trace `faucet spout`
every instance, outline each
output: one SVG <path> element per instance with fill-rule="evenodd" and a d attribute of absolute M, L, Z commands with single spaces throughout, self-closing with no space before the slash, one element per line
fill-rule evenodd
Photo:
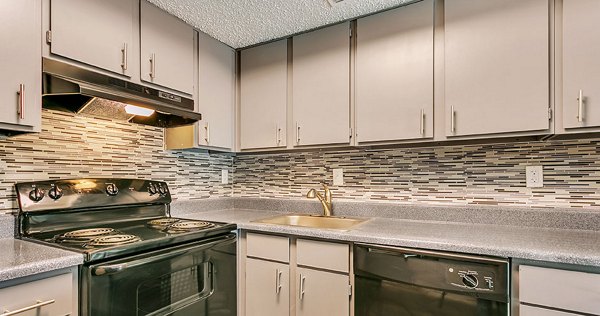
<path fill-rule="evenodd" d="M 309 190 L 307 193 L 307 198 L 316 198 L 321 202 L 323 209 L 323 215 L 326 216 L 331 216 L 332 212 L 332 196 L 331 191 L 327 185 L 323 183 L 324 191 L 324 196 L 320 193 L 318 192 L 314 189 Z"/>

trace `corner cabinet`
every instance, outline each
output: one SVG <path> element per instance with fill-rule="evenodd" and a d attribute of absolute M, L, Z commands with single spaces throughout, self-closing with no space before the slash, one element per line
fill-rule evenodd
<path fill-rule="evenodd" d="M 41 2 L 36 0 L 1 0 L 0 5 L 0 36 L 4 44 L 0 53 L 0 73 L 2 73 L 2 82 L 0 89 L 0 130 L 5 131 L 32 132 L 41 131 L 41 84 L 42 80 L 41 73 L 41 43 L 42 39 L 41 32 Z"/>
<path fill-rule="evenodd" d="M 355 77 L 356 137 L 358 144 L 384 141 L 429 139 L 433 137 L 434 39 L 434 0 L 425 0 L 396 9 L 358 19 L 357 23 L 356 66 Z"/>
<path fill-rule="evenodd" d="M 350 39 L 351 30 L 349 23 L 343 23 L 293 37 L 292 71 L 293 75 L 292 100 L 294 129 L 294 146 L 339 144 L 350 144 L 351 133 L 350 128 Z"/>
<path fill-rule="evenodd" d="M 278 148 L 286 146 L 287 103 L 288 68 L 287 39 L 274 42 L 241 51 L 240 72 L 240 146 L 241 150 L 253 149 Z"/>
<path fill-rule="evenodd" d="M 50 24 L 51 34 L 48 38 L 51 42 L 50 49 L 52 54 L 57 55 L 115 73 L 131 77 L 132 73 L 130 66 L 135 57 L 131 52 L 134 48 L 134 36 L 137 36 L 138 27 L 135 23 L 136 6 L 139 1 L 131 0 L 52 0 L 50 4 Z"/>
<path fill-rule="evenodd" d="M 193 95 L 194 85 L 194 29 L 181 20 L 171 15 L 145 0 L 140 1 L 140 39 L 141 73 L 141 80 Z"/>
<path fill-rule="evenodd" d="M 446 137 L 459 136 L 527 132 L 550 133 L 549 111 L 550 107 L 549 46 L 549 0 L 496 0 L 482 1 L 460 0 L 448 0 L 444 2 L 445 16 L 445 115 Z"/>
<path fill-rule="evenodd" d="M 245 316 L 286 316 L 292 314 L 299 316 L 349 316 L 352 300 L 349 244 L 312 240 L 307 239 L 247 232 L 246 237 L 246 252 L 244 268 L 244 276 Z"/>
<path fill-rule="evenodd" d="M 575 1 L 562 1 L 563 10 L 562 29 L 562 62 L 563 84 L 562 91 L 563 123 L 565 129 L 600 127 L 600 58 L 600 38 L 596 32 L 600 27 L 600 2 L 595 0 L 579 0 Z"/>

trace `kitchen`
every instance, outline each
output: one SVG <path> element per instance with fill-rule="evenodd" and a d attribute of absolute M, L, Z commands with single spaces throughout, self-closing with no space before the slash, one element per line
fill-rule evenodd
<path fill-rule="evenodd" d="M 600 40 L 592 31 L 598 28 L 600 5 L 596 0 L 469 0 L 375 1 L 336 0 L 210 2 L 145 0 L 0 0 L 1 73 L 5 74 L 0 92 L 0 287 L 0 315 L 600 315 L 600 163 L 598 145 L 600 114 L 593 103 L 598 92 Z"/>

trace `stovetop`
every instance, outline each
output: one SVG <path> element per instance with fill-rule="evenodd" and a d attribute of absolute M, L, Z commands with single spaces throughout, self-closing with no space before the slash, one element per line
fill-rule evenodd
<path fill-rule="evenodd" d="M 82 253 L 84 254 L 86 262 L 99 260 L 133 254 L 203 239 L 209 237 L 228 233 L 236 229 L 236 225 L 216 222 L 210 222 L 170 217 L 158 217 L 151 219 L 146 219 L 123 222 L 105 223 L 101 225 L 85 226 L 75 229 L 34 233 L 24 238 L 31 240 Z"/>

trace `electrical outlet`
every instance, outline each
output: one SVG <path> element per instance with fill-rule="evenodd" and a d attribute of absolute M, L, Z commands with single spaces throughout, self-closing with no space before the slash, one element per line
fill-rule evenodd
<path fill-rule="evenodd" d="M 333 169 L 333 185 L 336 186 L 341 186 L 344 184 L 343 179 L 343 169 Z"/>
<path fill-rule="evenodd" d="M 532 188 L 534 188 L 543 187 L 543 166 L 526 166 L 526 186 Z"/>
<path fill-rule="evenodd" d="M 221 172 L 221 183 L 223 184 L 227 184 L 229 183 L 228 178 L 228 170 L 224 169 Z"/>

